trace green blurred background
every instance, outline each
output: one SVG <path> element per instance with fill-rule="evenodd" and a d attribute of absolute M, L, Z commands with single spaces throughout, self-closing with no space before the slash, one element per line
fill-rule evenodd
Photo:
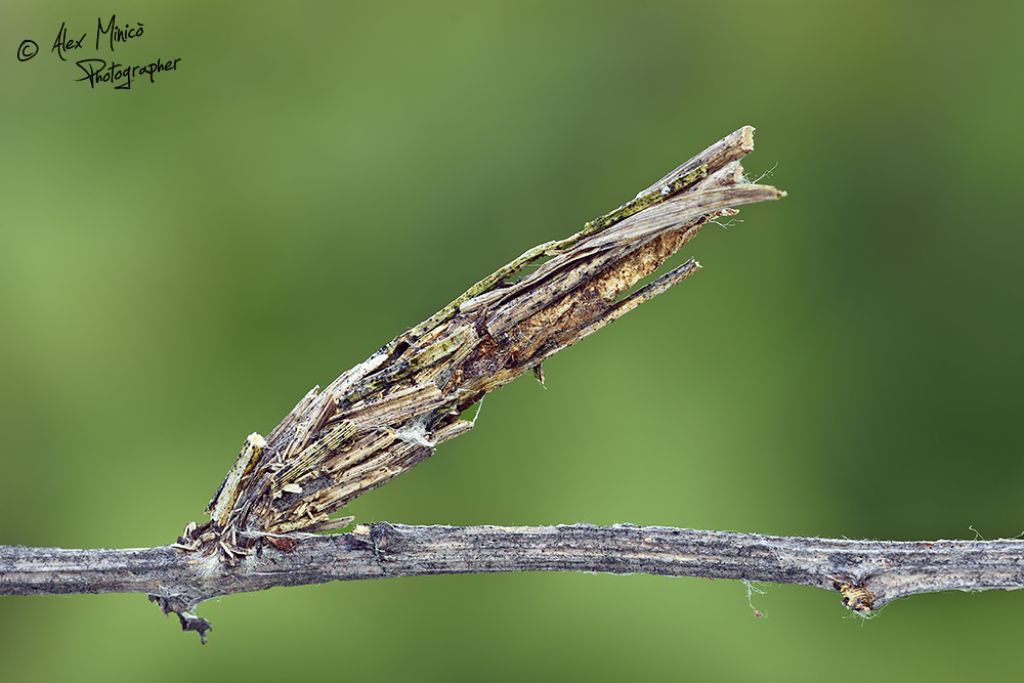
<path fill-rule="evenodd" d="M 791 193 L 782 203 L 744 209 L 742 226 L 709 229 L 686 250 L 706 266 L 702 274 L 546 364 L 548 391 L 526 378 L 487 398 L 475 432 L 443 446 L 432 460 L 351 506 L 359 519 L 427 523 L 628 522 L 777 533 L 905 539 L 1014 536 L 1024 528 L 1020 509 L 1024 236 L 1018 225 L 1023 10 L 1020 3 L 767 2 L 345 3 L 79 3 L 5 2 L 0 29 L 0 189 L 0 432 L 3 436 L 0 543 L 76 547 L 165 544 L 202 511 L 249 431 L 267 432 L 314 383 L 324 384 L 529 245 L 568 234 L 742 123 L 759 127 L 758 148 L 746 166 Z M 200 608 L 216 627 L 206 648 L 137 595 L 0 598 L 0 654 L 5 680 L 339 679 L 348 680 L 698 679 L 703 680 L 1017 679 L 1021 594 L 925 595 L 894 604 L 869 621 L 849 616 L 833 593 L 772 585 L 753 602 L 767 617 L 754 618 L 742 583 L 570 573 L 416 578 L 295 588 L 228 597 Z M 62 20 L 81 33 L 115 10 L 120 23 L 144 21 L 145 35 L 116 53 L 129 64 L 181 56 L 179 70 L 121 92 L 73 82 L 78 70 L 48 52 Z M 15 48 L 26 37 L 41 45 L 37 58 L 19 64 Z"/>

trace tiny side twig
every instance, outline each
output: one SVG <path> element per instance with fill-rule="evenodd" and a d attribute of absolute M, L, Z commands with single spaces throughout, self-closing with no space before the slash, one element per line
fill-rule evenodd
<path fill-rule="evenodd" d="M 950 590 L 974 591 L 1024 588 L 1024 540 L 871 541 L 775 536 L 652 526 L 619 525 L 606 527 L 581 524 L 528 527 L 478 526 L 416 526 L 377 522 L 344 534 L 306 537 L 288 553 L 268 546 L 232 565 L 167 546 L 144 549 L 108 550 L 73 550 L 0 546 L 0 595 L 125 592 L 147 593 L 167 611 L 177 613 L 184 628 L 204 635 L 210 624 L 191 612 L 200 601 L 230 594 L 329 581 L 448 574 L 532 571 L 575 571 L 717 578 L 813 586 L 840 593 L 844 604 L 857 613 L 868 614 L 896 599 L 916 594 Z"/>

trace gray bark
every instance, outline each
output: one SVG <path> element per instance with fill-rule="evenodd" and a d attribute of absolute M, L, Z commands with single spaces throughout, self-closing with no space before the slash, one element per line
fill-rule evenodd
<path fill-rule="evenodd" d="M 537 571 L 576 571 L 702 577 L 806 585 L 839 592 L 848 608 L 865 615 L 902 596 L 949 590 L 1018 589 L 1024 587 L 1024 540 L 866 541 L 774 536 L 663 527 L 570 525 L 534 527 L 469 526 L 411 526 L 385 523 L 358 526 L 354 532 L 328 536 L 292 535 L 290 552 L 267 545 L 232 566 L 214 553 L 204 555 L 169 546 L 145 549 L 105 550 L 73 550 L 0 546 L 0 595 L 124 592 L 147 593 L 166 610 L 179 614 L 183 628 L 204 634 L 210 624 L 191 612 L 200 601 L 228 594 L 331 581 L 443 574 Z"/>

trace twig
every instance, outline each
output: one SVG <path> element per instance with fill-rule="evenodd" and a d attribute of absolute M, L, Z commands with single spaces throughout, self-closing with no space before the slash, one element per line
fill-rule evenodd
<path fill-rule="evenodd" d="M 183 628 L 205 634 L 210 624 L 191 612 L 200 601 L 235 593 L 328 581 L 445 574 L 532 571 L 575 571 L 684 576 L 807 585 L 839 592 L 845 606 L 865 615 L 896 599 L 915 594 L 949 590 L 1021 589 L 1024 585 L 1024 540 L 904 542 L 821 539 L 626 525 L 607 527 L 584 525 L 528 527 L 470 526 L 409 526 L 380 522 L 344 534 L 304 538 L 290 553 L 266 547 L 232 565 L 167 546 L 133 550 L 70 550 L 0 546 L 0 595 L 121 592 L 149 593 L 167 611 L 178 612 Z"/>

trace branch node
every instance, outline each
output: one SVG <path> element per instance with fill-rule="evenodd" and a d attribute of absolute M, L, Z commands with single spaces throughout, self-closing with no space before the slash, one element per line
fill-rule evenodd
<path fill-rule="evenodd" d="M 844 581 L 837 580 L 833 584 L 833 588 L 842 595 L 842 603 L 853 612 L 865 615 L 872 612 L 875 606 L 876 596 L 865 584 L 867 582 L 858 582 L 850 580 Z"/>

